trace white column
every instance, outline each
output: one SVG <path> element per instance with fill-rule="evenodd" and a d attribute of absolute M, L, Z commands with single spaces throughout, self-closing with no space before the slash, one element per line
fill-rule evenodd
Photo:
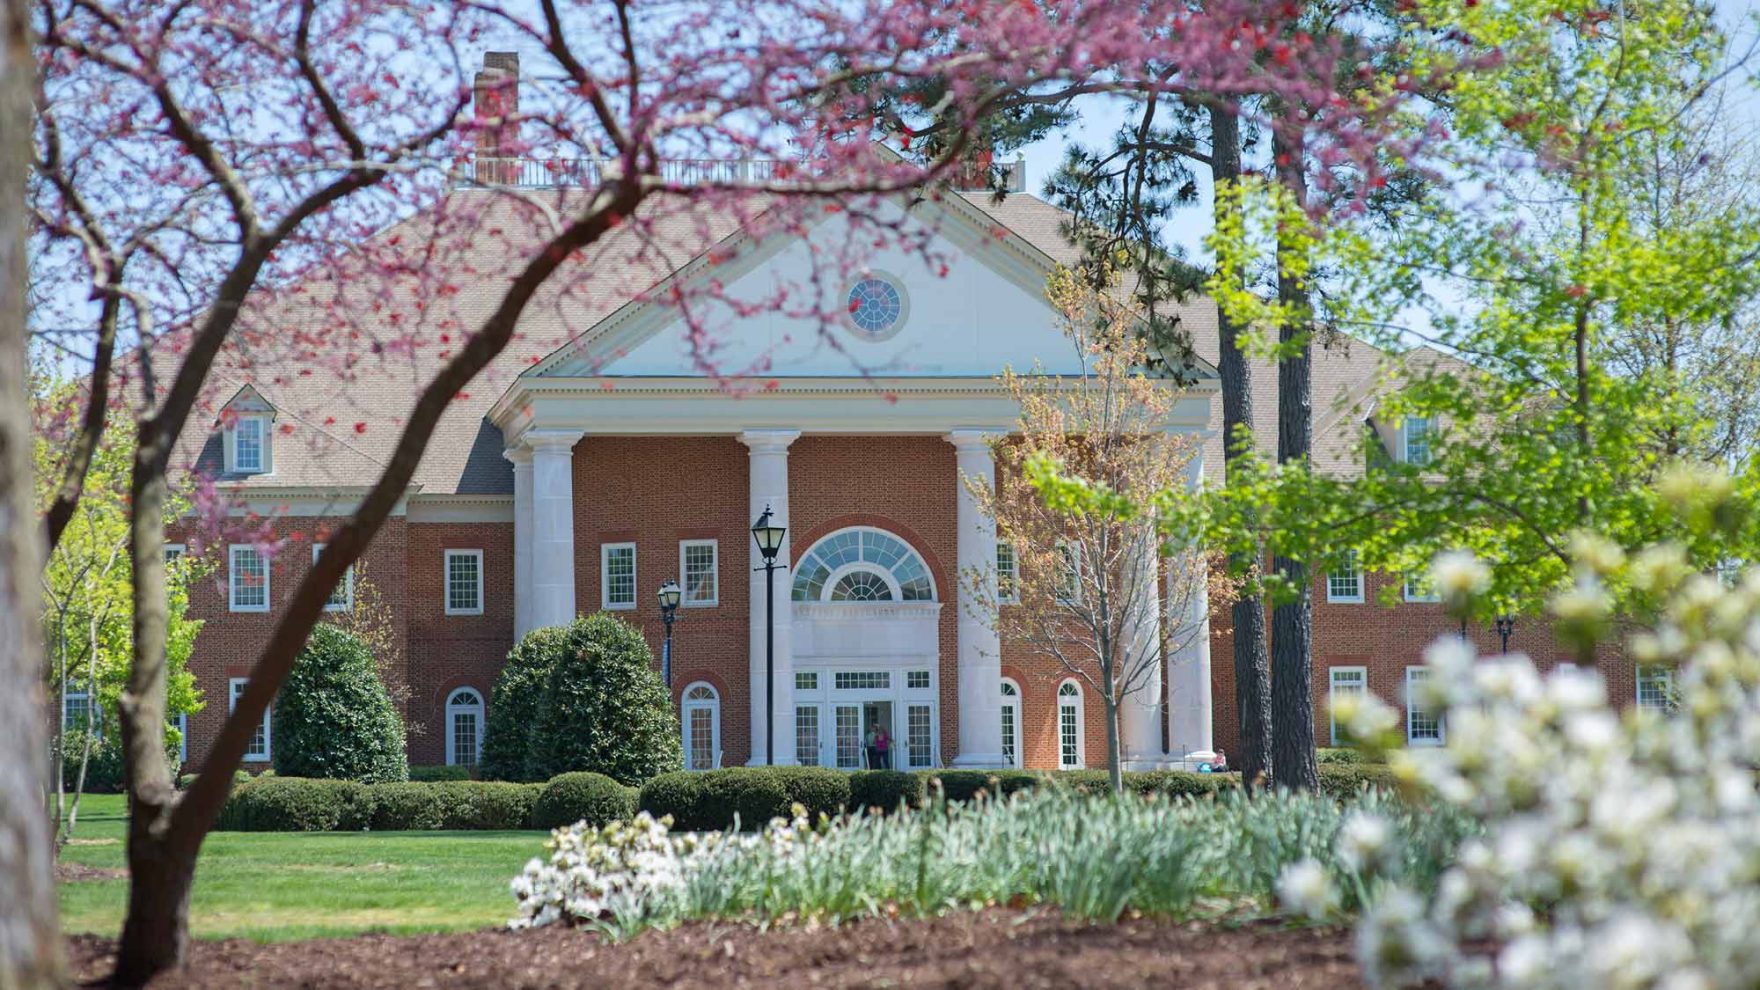
<path fill-rule="evenodd" d="M 522 444 L 504 451 L 504 456 L 513 464 L 514 486 L 514 633 L 517 641 L 532 629 L 532 572 L 534 552 L 533 543 L 533 451 Z"/>
<path fill-rule="evenodd" d="M 576 562 L 573 523 L 575 506 L 572 491 L 572 449 L 584 434 L 570 430 L 531 430 L 523 438 L 532 451 L 532 548 L 530 576 L 531 595 L 528 616 L 532 628 L 569 624 L 576 616 L 575 576 Z"/>
<path fill-rule="evenodd" d="M 1136 549 L 1136 572 L 1130 575 L 1131 600 L 1128 604 L 1125 651 L 1121 675 L 1132 689 L 1123 697 L 1120 712 L 1121 756 L 1126 770 L 1153 769 L 1167 762 L 1163 744 L 1162 717 L 1163 658 L 1161 654 L 1161 591 L 1159 549 L 1160 540 L 1151 523 L 1131 535 L 1139 545 Z"/>
<path fill-rule="evenodd" d="M 953 763 L 959 767 L 1002 767 L 1000 642 L 997 624 L 997 536 L 995 520 L 982 508 L 969 485 L 974 483 L 993 489 L 995 482 L 994 461 L 986 432 L 980 430 L 955 430 L 946 436 L 956 449 L 958 495 L 956 512 L 957 564 L 957 682 L 959 711 L 958 751 Z"/>
<path fill-rule="evenodd" d="M 1176 560 L 1174 566 L 1170 622 L 1174 622 L 1170 638 L 1173 649 L 1167 666 L 1169 714 L 1167 747 L 1169 755 L 1176 760 L 1192 752 L 1210 752 L 1213 748 L 1213 707 L 1208 587 L 1208 561 L 1202 554 L 1192 553 Z M 1187 469 L 1187 484 L 1194 493 L 1203 485 L 1203 447 L 1199 444 Z"/>
<path fill-rule="evenodd" d="M 775 560 L 773 609 L 767 617 L 764 560 L 748 534 L 751 568 L 749 620 L 751 731 L 751 765 L 763 765 L 772 751 L 777 765 L 795 764 L 793 695 L 791 571 L 783 566 L 792 564 L 791 533 L 786 534 Z M 775 524 L 789 527 L 787 451 L 800 431 L 780 430 L 753 430 L 742 433 L 740 439 L 749 449 L 749 516 L 754 522 L 768 506 Z M 766 741 L 767 701 L 774 707 L 774 737 Z M 768 656 L 774 677 L 766 690 L 765 675 Z"/>

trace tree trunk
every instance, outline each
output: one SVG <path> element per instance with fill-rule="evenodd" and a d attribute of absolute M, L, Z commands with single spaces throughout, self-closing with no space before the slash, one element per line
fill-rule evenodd
<path fill-rule="evenodd" d="M 47 756 L 45 722 L 44 662 L 39 591 L 41 526 L 36 522 L 28 372 L 26 270 L 26 189 L 31 135 L 35 64 L 29 36 L 29 18 L 24 0 L 4 0 L 0 8 L 0 685 L 0 815 L 0 986 L 9 990 L 59 986 L 62 974 L 49 818 L 45 804 Z"/>
<path fill-rule="evenodd" d="M 1318 787 L 1311 678 L 1311 593 L 1307 561 L 1278 553 L 1273 560 L 1274 569 L 1295 593 L 1295 600 L 1278 603 L 1273 610 L 1272 665 L 1273 762 L 1279 787 L 1310 791 Z M 1311 325 L 1308 288 L 1297 273 L 1295 252 L 1304 250 L 1301 231 L 1288 229 L 1301 218 L 1280 222 L 1276 245 L 1279 301 L 1290 311 L 1279 331 L 1281 356 L 1278 380 L 1278 463 L 1307 462 L 1311 449 Z M 1298 207 L 1306 206 L 1304 148 L 1298 123 L 1274 130 L 1272 148 L 1278 182 Z"/>
<path fill-rule="evenodd" d="M 140 985 L 159 972 L 181 964 L 187 944 L 187 905 L 195 858 L 205 832 L 186 840 L 170 827 L 171 811 L 178 800 L 164 756 L 167 604 L 163 541 L 163 514 L 169 485 L 165 474 L 170 438 L 151 422 L 140 428 L 131 481 L 131 554 L 133 569 L 133 654 L 128 681 L 118 703 L 125 777 L 131 805 L 127 846 L 129 870 L 129 908 L 118 949 L 115 981 L 124 986 Z M 230 774 L 231 767 L 214 767 L 211 760 L 207 771 Z"/>
<path fill-rule="evenodd" d="M 1109 690 L 1106 700 L 1106 719 L 1109 784 L 1114 795 L 1123 794 L 1121 735 L 1119 722 L 1121 706 Z M 1078 727 L 1078 732 L 1083 731 L 1086 727 Z"/>
<path fill-rule="evenodd" d="M 1256 782 L 1271 773 L 1271 690 L 1263 598 L 1243 593 L 1232 605 L 1233 663 L 1239 732 L 1239 755 L 1229 762 L 1241 771 L 1242 781 L 1250 790 Z M 1254 448 L 1251 435 L 1253 412 L 1251 368 L 1240 345 L 1240 329 L 1226 313 L 1218 311 L 1219 369 L 1222 393 L 1225 470 L 1232 469 L 1236 461 Z M 1213 189 L 1238 180 L 1241 174 L 1241 143 L 1238 115 L 1232 108 L 1211 105 L 1210 113 Z M 1241 554 L 1230 559 L 1231 569 L 1240 572 L 1263 565 L 1263 551 L 1245 560 Z M 1219 197 L 1214 197 L 1219 214 L 1224 208 Z"/>

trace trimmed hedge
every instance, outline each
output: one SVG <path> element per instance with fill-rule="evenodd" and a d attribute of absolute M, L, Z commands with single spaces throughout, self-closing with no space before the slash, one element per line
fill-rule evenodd
<path fill-rule="evenodd" d="M 595 827 L 635 816 L 638 791 L 601 774 L 586 772 L 572 772 L 557 776 L 544 785 L 531 814 L 532 825 L 536 828 L 552 829 L 584 821 Z"/>
<path fill-rule="evenodd" d="M 371 651 L 359 638 L 333 625 L 314 626 L 273 706 L 273 767 L 280 776 L 353 780 L 368 783 L 408 780 L 404 724 L 383 683 Z"/>
<path fill-rule="evenodd" d="M 743 829 L 759 829 L 774 817 L 791 818 L 795 804 L 801 805 L 811 819 L 821 815 L 834 816 L 852 806 L 852 779 L 855 775 L 827 768 L 803 767 L 744 767 L 700 772 L 682 771 L 659 775 L 642 786 L 638 806 L 656 817 L 671 815 L 676 829 L 695 831 L 720 830 L 733 826 L 736 817 Z M 869 774 L 899 773 L 886 771 L 865 771 Z"/>
<path fill-rule="evenodd" d="M 471 768 L 464 766 L 440 764 L 442 765 L 412 765 L 409 769 L 409 780 L 416 782 L 466 781 L 472 780 Z"/>
<path fill-rule="evenodd" d="M 533 810 L 545 785 L 489 782 L 389 783 L 366 785 L 357 782 L 294 777 L 263 777 L 237 786 L 222 809 L 217 828 L 235 831 L 467 830 L 521 830 L 531 828 Z"/>
<path fill-rule="evenodd" d="M 652 778 L 637 791 L 602 775 L 584 772 L 563 774 L 544 784 L 471 781 L 399 782 L 365 785 L 350 781 L 264 776 L 237 785 L 221 813 L 218 828 L 236 831 L 424 830 L 549 829 L 584 820 L 596 826 L 633 815 L 638 809 L 673 818 L 676 830 L 719 832 L 738 822 L 745 829 L 761 829 L 771 818 L 791 816 L 797 803 L 812 817 L 867 810 L 895 811 L 902 802 L 916 807 L 932 794 L 935 780 L 949 802 L 971 801 L 980 793 L 1002 796 L 1041 786 L 1065 786 L 1100 795 L 1109 787 L 1106 771 L 872 770 L 851 773 L 812 767 L 742 767 L 703 772 L 672 772 Z M 1239 786 L 1238 775 L 1163 770 L 1124 774 L 1126 790 L 1142 796 L 1202 796 Z M 1319 767 L 1322 792 L 1341 799 L 1354 796 L 1366 787 L 1391 787 L 1395 782 L 1389 767 L 1377 764 L 1324 764 Z"/>

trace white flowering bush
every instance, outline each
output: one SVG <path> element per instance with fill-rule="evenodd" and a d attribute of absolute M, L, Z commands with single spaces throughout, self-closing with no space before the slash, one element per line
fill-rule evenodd
<path fill-rule="evenodd" d="M 1353 819 L 1340 830 L 1331 863 L 1301 862 L 1284 870 L 1278 891 L 1287 909 L 1318 918 L 1336 914 L 1347 890 L 1367 904 L 1357 932 L 1358 955 L 1371 982 L 1386 987 L 1433 984 L 1464 988 L 1751 988 L 1760 985 L 1760 674 L 1760 570 L 1734 586 L 1694 570 L 1679 545 L 1660 545 L 1629 555 L 1602 540 L 1574 540 L 1575 583 L 1554 602 L 1563 629 L 1587 643 L 1606 629 L 1614 615 L 1652 607 L 1654 617 L 1626 640 L 1631 661 L 1673 666 L 1675 711 L 1615 709 L 1595 668 L 1566 666 L 1542 675 L 1526 657 L 1476 658 L 1468 644 L 1450 638 L 1429 649 L 1425 701 L 1447 718 L 1447 747 L 1394 754 L 1396 775 L 1426 788 L 1437 802 L 1482 822 L 1484 833 L 1463 840 L 1454 861 L 1428 891 L 1386 871 L 1392 831 L 1389 823 Z M 1371 697 L 1341 705 L 1340 721 L 1362 740 L 1380 739 L 1395 725 L 1395 713 Z M 1455 587 L 1473 589 L 1463 561 L 1450 559 Z"/>
<path fill-rule="evenodd" d="M 1286 865 L 1307 859 L 1336 870 L 1335 844 L 1417 891 L 1431 888 L 1470 824 L 1464 817 L 1405 806 L 1392 796 L 1370 791 L 1345 804 L 1324 795 L 1223 795 L 1213 798 L 1099 797 L 1046 788 L 997 801 L 934 805 L 913 813 L 813 821 L 774 819 L 763 833 L 679 834 L 644 814 L 629 824 L 558 829 L 551 839 L 549 860 L 534 859 L 513 882 L 521 927 L 560 923 L 594 926 L 619 936 L 699 918 L 830 923 L 863 916 L 922 915 L 994 905 L 1048 904 L 1079 917 L 1113 921 L 1127 911 L 1166 917 L 1267 910 L 1275 905 L 1275 889 Z M 1358 889 L 1347 889 L 1327 906 L 1351 911 L 1364 901 Z M 1381 831 L 1340 843 L 1338 838 L 1366 828 Z"/>

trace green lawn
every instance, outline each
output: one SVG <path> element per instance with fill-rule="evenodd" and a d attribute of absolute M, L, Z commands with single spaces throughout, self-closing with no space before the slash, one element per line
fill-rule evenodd
<path fill-rule="evenodd" d="M 530 857 L 541 854 L 546 832 L 505 831 L 499 832 L 269 833 L 212 832 L 199 861 L 191 908 L 193 935 L 204 938 L 244 937 L 269 942 L 370 931 L 408 933 L 471 930 L 505 923 L 515 913 L 508 883 Z M 63 860 L 108 871 L 124 869 L 124 801 L 120 795 L 86 796 L 78 828 Z M 64 882 L 60 899 L 64 931 L 71 933 L 93 932 L 113 936 L 119 932 L 126 898 L 125 878 Z"/>

